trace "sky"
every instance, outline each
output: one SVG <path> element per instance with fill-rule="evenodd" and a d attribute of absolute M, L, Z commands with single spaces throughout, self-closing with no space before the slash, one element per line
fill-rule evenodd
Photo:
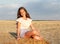
<path fill-rule="evenodd" d="M 25 7 L 33 20 L 60 20 L 60 0 L 0 0 L 0 20 L 15 20 L 17 16 L 17 14 L 18 8 L 22 6 Z"/>

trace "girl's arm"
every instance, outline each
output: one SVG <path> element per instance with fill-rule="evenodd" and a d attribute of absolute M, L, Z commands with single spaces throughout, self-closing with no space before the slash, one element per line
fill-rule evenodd
<path fill-rule="evenodd" d="M 34 32 L 35 33 L 39 35 L 39 34 L 38 30 L 34 27 L 32 23 L 31 24 L 30 26 L 31 28 Z"/>
<path fill-rule="evenodd" d="M 32 22 L 30 26 L 32 30 L 36 30 L 37 29 L 33 26 Z"/>
<path fill-rule="evenodd" d="M 17 22 L 17 31 L 16 29 L 17 34 L 17 38 L 20 38 L 20 27 L 21 23 L 19 22 Z"/>

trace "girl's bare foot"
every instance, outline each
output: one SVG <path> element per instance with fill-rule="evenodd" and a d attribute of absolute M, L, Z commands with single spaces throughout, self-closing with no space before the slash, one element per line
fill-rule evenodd
<path fill-rule="evenodd" d="M 43 37 L 36 35 L 32 37 L 34 38 L 34 39 L 42 41 L 43 39 Z"/>
<path fill-rule="evenodd" d="M 17 40 L 20 40 L 20 37 L 18 37 Z"/>

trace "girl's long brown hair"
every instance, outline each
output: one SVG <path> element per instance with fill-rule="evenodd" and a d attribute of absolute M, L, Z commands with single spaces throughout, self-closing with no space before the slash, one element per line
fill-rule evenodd
<path fill-rule="evenodd" d="M 26 18 L 31 18 L 29 14 L 25 8 L 24 7 L 20 7 L 18 10 L 17 14 L 17 18 L 18 18 L 22 17 L 20 12 L 21 8 L 22 10 L 23 8 L 26 13 Z"/>

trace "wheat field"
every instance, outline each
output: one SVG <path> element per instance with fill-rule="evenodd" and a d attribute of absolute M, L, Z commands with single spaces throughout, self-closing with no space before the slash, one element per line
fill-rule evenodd
<path fill-rule="evenodd" d="M 31 39 L 25 39 L 21 38 L 18 42 L 16 39 L 16 21 L 14 20 L 15 21 L 11 20 L 0 20 L 0 44 L 47 44 L 46 41 L 50 44 L 60 44 L 60 21 L 34 21 L 32 22 L 34 26 L 39 32 L 40 34 L 44 39 L 43 41 L 39 41 L 29 38 Z"/>

